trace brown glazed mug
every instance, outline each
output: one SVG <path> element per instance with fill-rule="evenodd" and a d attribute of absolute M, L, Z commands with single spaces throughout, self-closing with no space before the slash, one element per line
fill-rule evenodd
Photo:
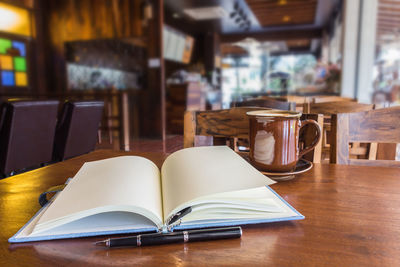
<path fill-rule="evenodd" d="M 300 121 L 301 113 L 293 111 L 271 110 L 248 111 L 250 133 L 249 131 L 250 150 L 249 157 L 252 164 L 259 170 L 275 172 L 290 172 L 295 170 L 296 164 L 300 157 L 314 148 L 321 138 L 321 132 L 320 127 L 316 121 L 312 120 Z M 315 126 L 317 133 L 311 145 L 299 151 L 299 137 L 300 129 L 309 124 Z"/>

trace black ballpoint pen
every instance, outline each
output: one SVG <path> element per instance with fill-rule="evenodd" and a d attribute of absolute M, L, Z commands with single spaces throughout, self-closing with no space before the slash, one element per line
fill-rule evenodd
<path fill-rule="evenodd" d="M 221 239 L 240 238 L 242 234 L 242 229 L 238 226 L 236 227 L 231 227 L 217 228 L 207 229 L 193 230 L 181 231 L 165 233 L 160 233 L 146 234 L 128 237 L 116 238 L 111 238 L 101 241 L 94 243 L 97 245 L 109 247 L 136 246 L 136 247 L 153 245 L 157 245 L 173 243 L 182 243 L 200 241 L 204 241 Z"/>

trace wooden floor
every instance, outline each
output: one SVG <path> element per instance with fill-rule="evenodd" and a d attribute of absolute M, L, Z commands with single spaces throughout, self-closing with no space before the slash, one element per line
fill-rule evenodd
<path fill-rule="evenodd" d="M 130 140 L 130 150 L 140 152 L 163 152 L 163 144 L 162 140 L 148 139 Z M 171 153 L 183 148 L 183 136 L 177 135 L 173 135 L 171 136 L 167 136 L 165 147 L 165 153 Z M 119 143 L 117 142 L 110 144 L 108 140 L 104 140 L 101 144 L 96 144 L 96 149 L 108 149 L 119 150 Z"/>

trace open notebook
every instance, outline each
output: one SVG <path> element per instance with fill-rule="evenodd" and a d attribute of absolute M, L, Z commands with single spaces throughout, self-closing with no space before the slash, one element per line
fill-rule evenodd
<path fill-rule="evenodd" d="M 172 154 L 166 159 L 160 171 L 154 163 L 142 157 L 134 156 L 123 156 L 85 163 L 68 185 L 37 213 L 20 231 L 10 238 L 8 242 L 22 242 L 123 233 L 148 232 L 152 231 L 186 229 L 247 224 L 301 219 L 305 218 L 281 198 L 268 186 L 275 182 L 262 174 L 228 147 L 199 147 L 183 149 Z M 188 214 L 173 222 L 181 212 L 191 210 Z"/>

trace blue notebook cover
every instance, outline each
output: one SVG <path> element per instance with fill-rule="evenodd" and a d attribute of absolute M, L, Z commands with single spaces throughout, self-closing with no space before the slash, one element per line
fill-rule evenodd
<path fill-rule="evenodd" d="M 143 228 L 137 229 L 127 229 L 115 231 L 114 230 L 110 231 L 86 232 L 57 235 L 48 235 L 32 237 L 18 237 L 23 230 L 27 227 L 44 212 L 47 208 L 52 202 L 50 201 L 37 212 L 17 233 L 8 240 L 11 243 L 17 243 L 48 240 L 63 239 L 86 237 L 120 234 L 145 233 L 158 231 L 156 227 Z M 198 229 L 203 228 L 216 227 L 231 226 L 253 224 L 276 222 L 284 221 L 299 220 L 306 218 L 296 210 L 272 189 L 268 186 L 265 187 L 276 195 L 279 200 L 280 200 L 297 215 L 294 216 L 269 219 L 263 219 L 241 220 L 226 220 L 216 221 L 209 223 L 195 224 L 195 223 L 186 225 L 184 224 L 174 227 L 173 230 Z"/>

